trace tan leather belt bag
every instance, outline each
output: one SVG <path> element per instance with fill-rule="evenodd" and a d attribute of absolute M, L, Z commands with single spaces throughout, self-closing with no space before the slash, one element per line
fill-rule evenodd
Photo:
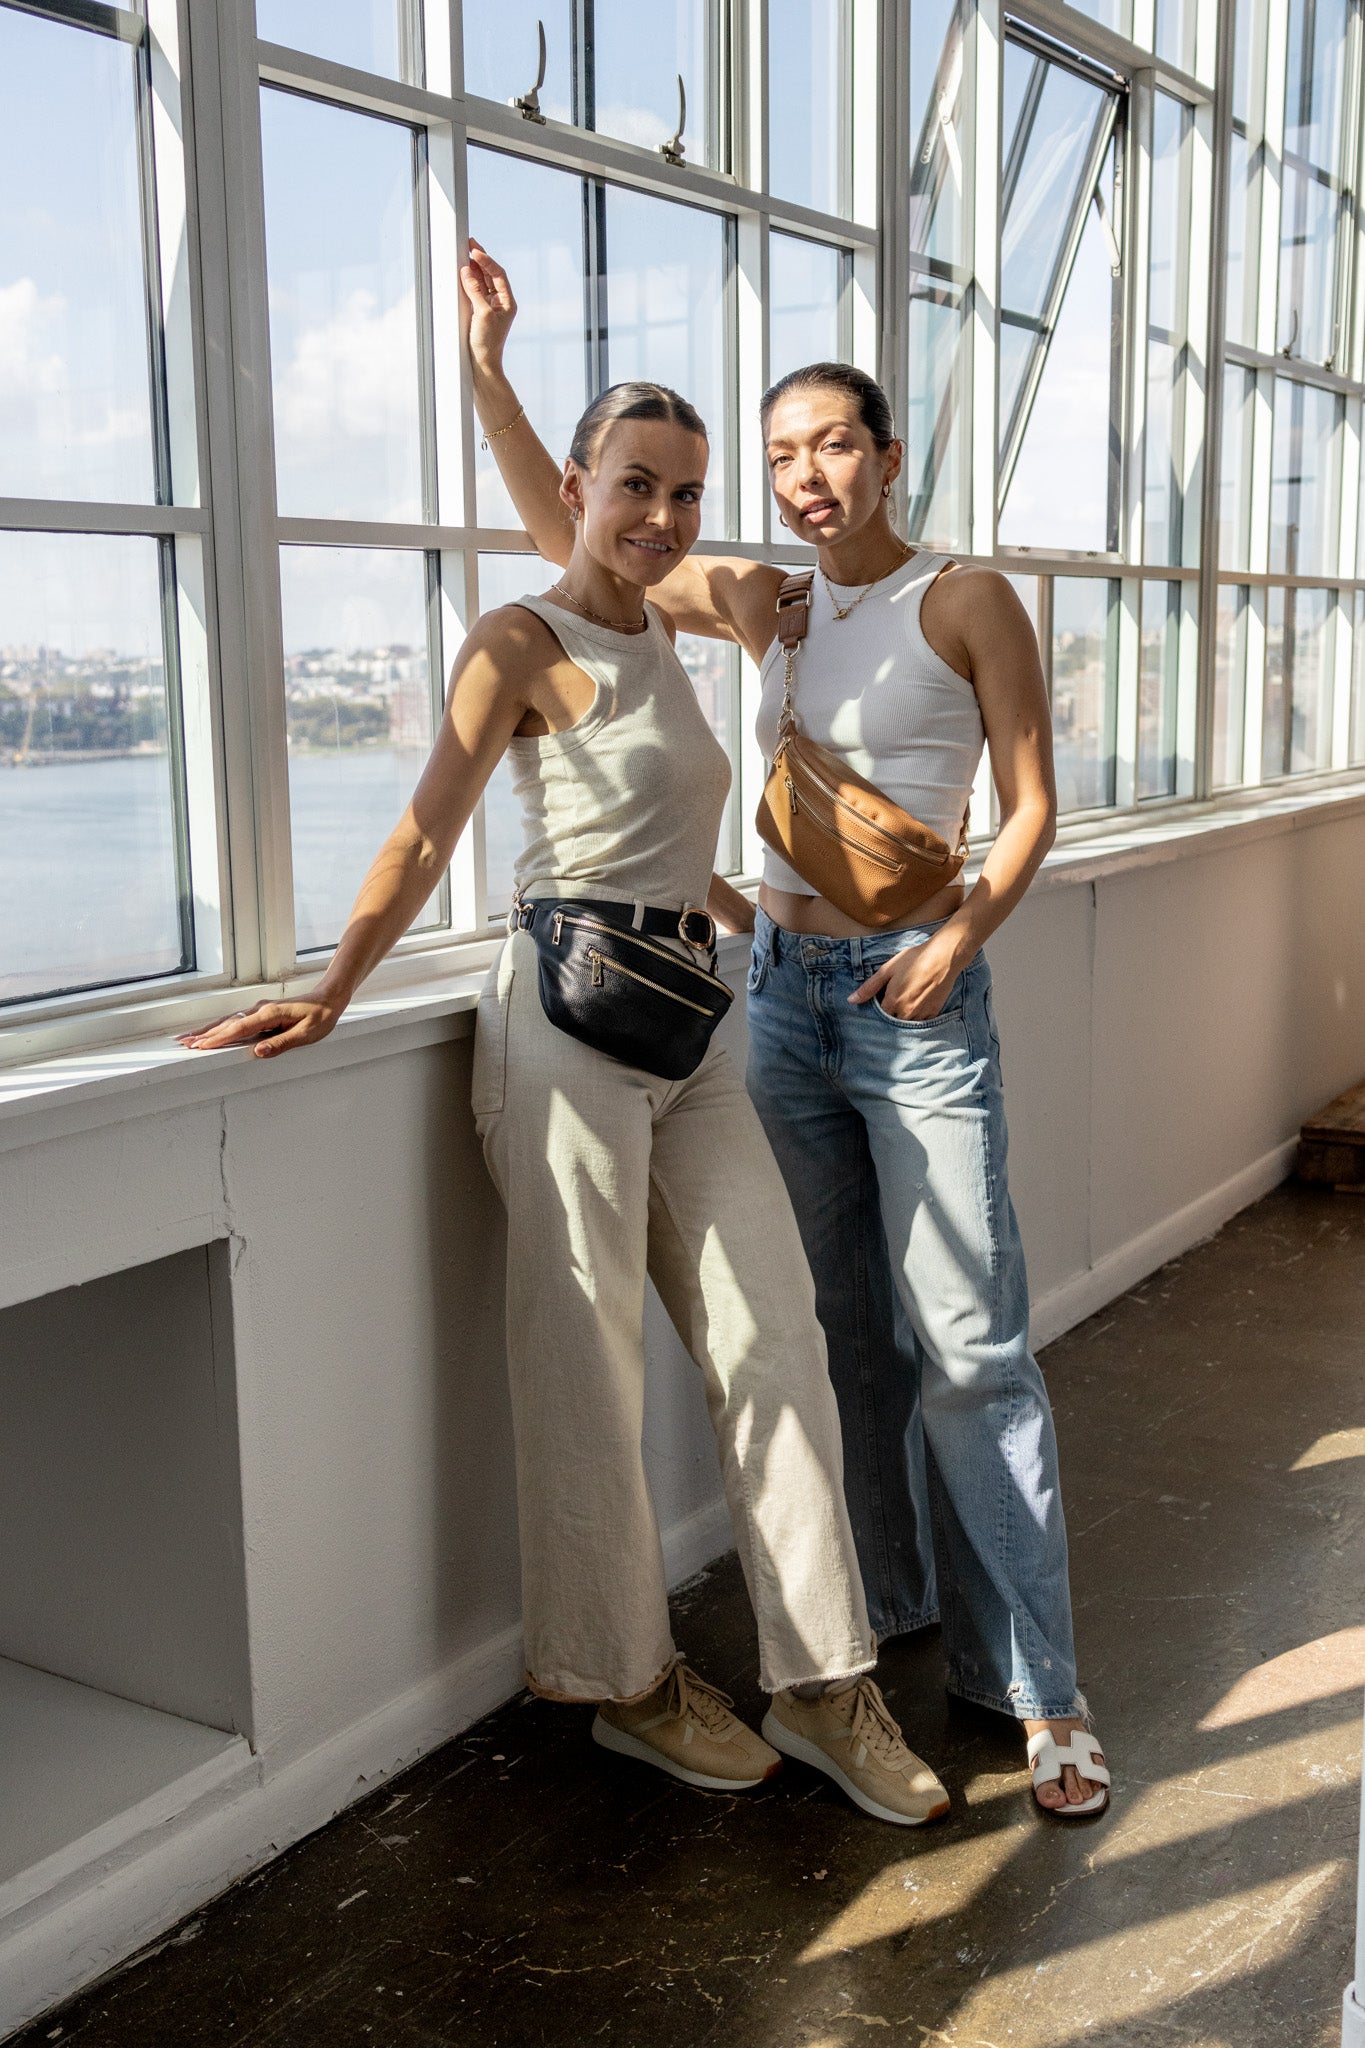
<path fill-rule="evenodd" d="M 807 633 L 814 573 L 786 577 L 777 599 L 778 637 L 785 656 L 784 693 L 773 763 L 755 815 L 758 834 L 818 893 L 851 918 L 871 928 L 892 928 L 909 920 L 917 908 L 958 876 L 967 854 L 967 815 L 955 850 L 824 747 L 797 732 L 793 700 L 796 652 Z"/>

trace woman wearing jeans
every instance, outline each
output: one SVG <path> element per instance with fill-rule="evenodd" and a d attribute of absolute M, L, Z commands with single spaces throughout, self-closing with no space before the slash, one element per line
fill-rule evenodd
<path fill-rule="evenodd" d="M 865 1812 L 911 1826 L 948 1811 L 945 1789 L 906 1745 L 870 1674 L 876 1661 L 841 1483 L 840 1425 L 798 1227 L 754 1109 L 724 1050 L 712 1041 L 691 1068 L 662 1056 L 660 1010 L 626 1042 L 654 1064 L 617 1057 L 546 1013 L 536 935 L 572 923 L 596 934 L 590 982 L 612 990 L 596 1004 L 600 1038 L 635 982 L 668 997 L 659 975 L 712 997 L 696 955 L 714 944 L 712 914 L 748 908 L 711 870 L 731 772 L 674 651 L 671 616 L 646 599 L 696 541 L 708 449 L 703 422 L 673 391 L 633 383 L 602 394 L 579 422 L 563 484 L 574 540 L 555 591 L 489 612 L 467 636 L 455 664 L 446 713 L 410 806 L 372 865 L 334 957 L 308 997 L 260 1005 L 185 1039 L 203 1050 L 251 1043 L 267 1058 L 322 1039 L 434 889 L 496 763 L 508 754 L 526 826 L 509 935 L 479 1001 L 472 1102 L 489 1169 L 507 1207 L 507 1348 L 517 1472 L 527 1682 L 546 1698 L 595 1704 L 598 1743 L 701 1788 L 739 1790 L 763 1782 L 790 1756 L 828 1775 Z M 760 1736 L 736 1717 L 727 1698 L 685 1666 L 672 1641 L 661 1544 L 643 1464 L 643 1313 L 648 1273 L 702 1374 L 736 1543 L 757 1620 L 761 1686 L 773 1696 Z M 634 967 L 612 952 L 630 934 Z"/>
<path fill-rule="evenodd" d="M 766 396 L 761 417 L 781 523 L 819 551 L 809 628 L 796 662 L 797 725 L 954 846 L 984 742 L 1000 800 L 1001 826 L 972 891 L 955 882 L 922 906 L 914 926 L 888 933 L 859 926 L 770 853 L 765 863 L 750 980 L 751 1090 L 791 1194 L 813 1276 L 841 1413 L 848 1499 L 873 1628 L 885 1637 L 932 1621 L 937 1577 L 951 1692 L 1023 1721 L 1038 1805 L 1071 1818 L 1103 1808 L 1110 1780 L 1078 1690 L 1055 1438 L 1046 1391 L 1028 1343 L 1028 1284 L 1007 1179 L 999 1047 L 982 944 L 1020 901 L 1056 830 L 1049 711 L 1032 628 L 1005 577 L 908 547 L 892 530 L 887 504 L 903 455 L 883 392 L 865 374 L 829 363 L 792 374 Z M 474 243 L 465 274 L 477 405 L 518 508 L 542 556 L 564 562 L 572 542 L 559 501 L 559 472 L 521 412 L 501 360 L 516 305 L 502 269 Z M 781 695 L 775 603 L 784 572 L 742 559 L 690 556 L 658 586 L 678 629 L 735 641 L 762 667 L 761 743 L 771 756 Z"/>

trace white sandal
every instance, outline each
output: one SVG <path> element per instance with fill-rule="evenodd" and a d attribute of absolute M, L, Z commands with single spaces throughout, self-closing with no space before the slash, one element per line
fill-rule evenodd
<path fill-rule="evenodd" d="M 1040 1806 L 1041 1811 L 1066 1820 L 1100 1813 L 1108 1803 L 1111 1776 L 1102 1759 L 1102 1749 L 1096 1737 L 1085 1729 L 1075 1731 L 1067 1744 L 1059 1745 L 1050 1730 L 1044 1729 L 1028 1739 L 1027 1750 L 1035 1793 L 1038 1786 L 1060 1780 L 1064 1766 L 1071 1765 L 1082 1778 L 1099 1784 L 1103 1788 L 1086 1801 L 1054 1807 Z"/>

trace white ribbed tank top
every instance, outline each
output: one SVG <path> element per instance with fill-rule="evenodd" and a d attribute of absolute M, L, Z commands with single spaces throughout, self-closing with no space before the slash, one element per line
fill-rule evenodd
<path fill-rule="evenodd" d="M 975 690 L 926 642 L 920 618 L 923 595 L 951 557 L 918 550 L 904 567 L 878 583 L 844 620 L 836 619 L 822 576 L 815 574 L 807 635 L 796 655 L 794 702 L 798 730 L 834 754 L 955 848 L 984 746 L 984 730 Z M 757 736 L 765 761 L 772 760 L 783 693 L 784 656 L 776 639 L 762 663 Z M 773 851 L 766 850 L 762 878 L 772 888 L 803 896 L 817 893 Z M 832 586 L 841 607 L 857 596 L 857 587 Z"/>
<path fill-rule="evenodd" d="M 542 597 L 528 594 L 515 602 L 546 622 L 567 655 L 595 684 L 594 702 L 574 727 L 545 736 L 512 737 L 506 753 L 523 818 L 524 843 L 515 867 L 516 884 L 531 898 L 560 885 L 617 901 L 640 902 L 668 909 L 705 906 L 710 887 L 722 815 L 732 776 L 727 755 L 711 730 L 689 679 L 654 608 L 646 605 L 647 633 L 629 637 L 574 615 Z"/>

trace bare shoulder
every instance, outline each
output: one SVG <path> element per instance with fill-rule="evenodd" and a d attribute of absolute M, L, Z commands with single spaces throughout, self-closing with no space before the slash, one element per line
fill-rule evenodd
<path fill-rule="evenodd" d="M 494 671 L 519 682 L 553 667 L 563 656 L 562 647 L 550 628 L 537 614 L 515 603 L 504 605 L 482 615 L 467 634 L 461 648 L 460 667 L 465 669 L 481 655 Z"/>
<path fill-rule="evenodd" d="M 937 576 L 925 599 L 945 622 L 965 631 L 974 623 L 997 626 L 1007 623 L 1029 625 L 1028 613 L 1008 577 L 995 568 L 967 563 L 954 563 Z"/>

